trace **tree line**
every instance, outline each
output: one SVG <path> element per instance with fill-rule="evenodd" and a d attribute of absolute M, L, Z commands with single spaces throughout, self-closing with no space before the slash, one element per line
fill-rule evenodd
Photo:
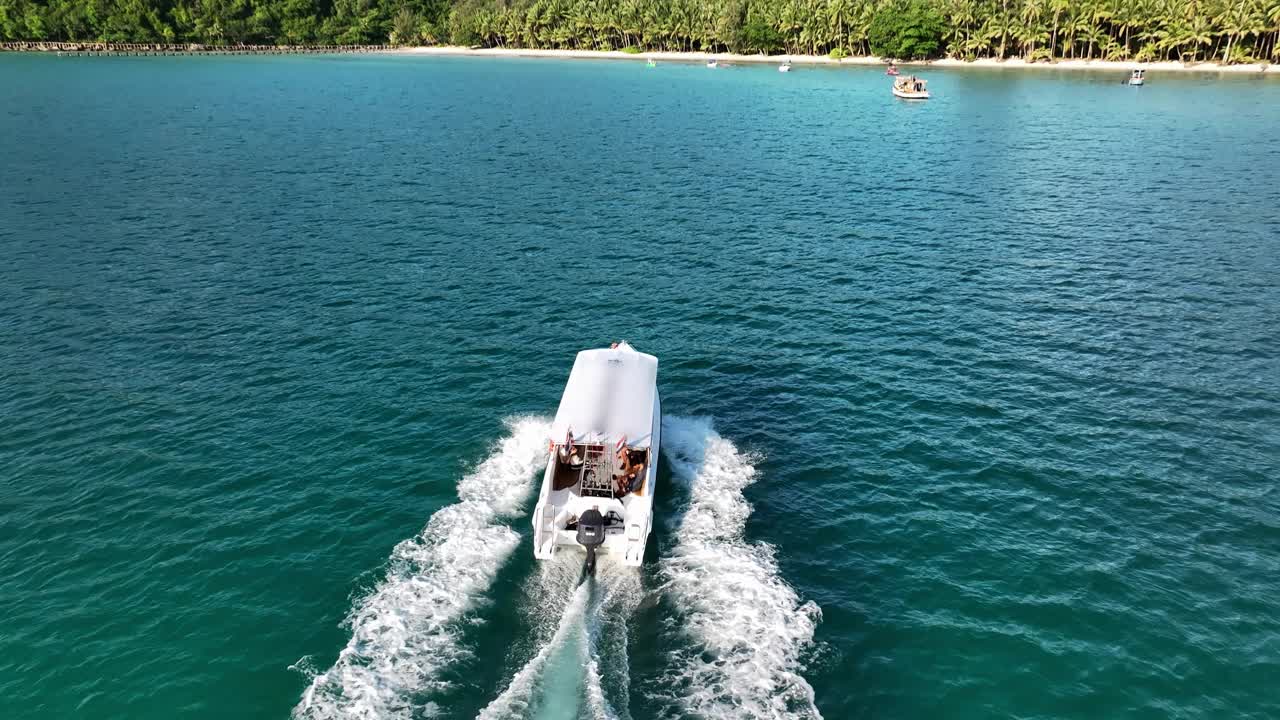
<path fill-rule="evenodd" d="M 1148 61 L 1165 60 L 1239 62 L 1280 60 L 1280 0 L 0 0 L 0 40 L 197 43 L 209 45 L 260 44 L 450 44 L 467 46 L 645 51 L 686 51 L 850 55 L 875 55 L 898 58 L 1018 58 L 1035 61 L 1071 58 Z"/>

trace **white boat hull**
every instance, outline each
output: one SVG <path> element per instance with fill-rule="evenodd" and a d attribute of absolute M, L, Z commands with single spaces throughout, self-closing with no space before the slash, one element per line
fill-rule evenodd
<path fill-rule="evenodd" d="M 534 557 L 540 560 L 553 559 L 558 553 L 569 551 L 585 556 L 585 548 L 578 541 L 576 522 L 590 508 L 613 520 L 604 527 L 604 540 L 596 553 L 613 557 L 625 566 L 641 566 L 653 524 L 653 502 L 657 490 L 657 460 L 660 446 L 661 400 L 654 385 L 642 391 L 617 391 L 615 387 L 624 385 L 634 388 L 632 369 L 585 367 L 580 371 L 581 355 L 614 351 L 588 351 L 579 355 L 553 428 L 563 425 L 571 432 L 585 454 L 587 445 L 606 447 L 605 452 L 612 455 L 618 437 L 627 437 L 628 447 L 636 451 L 647 447 L 648 456 L 643 472 L 643 482 L 636 491 L 619 497 L 591 492 L 586 480 L 557 489 L 555 479 L 560 464 L 557 452 L 551 452 L 542 480 L 540 496 L 531 521 L 534 529 Z M 653 364 L 647 379 L 651 383 L 656 378 L 656 359 L 636 352 L 624 343 L 618 351 L 645 358 Z M 646 397 L 645 407 L 633 407 L 637 397 Z M 599 358 L 589 358 L 588 365 Z"/>
<path fill-rule="evenodd" d="M 929 99 L 930 95 L 928 91 L 913 91 L 901 90 L 895 87 L 891 89 L 895 96 L 903 99 L 914 100 L 922 100 Z"/>
<path fill-rule="evenodd" d="M 1140 86 L 1144 84 L 1144 79 L 1139 78 L 1129 79 L 1129 85 L 1134 86 Z"/>

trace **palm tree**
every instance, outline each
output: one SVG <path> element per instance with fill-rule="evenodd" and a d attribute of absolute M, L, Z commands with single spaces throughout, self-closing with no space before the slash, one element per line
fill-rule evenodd
<path fill-rule="evenodd" d="M 1182 44 L 1192 44 L 1192 62 L 1198 61 L 1201 45 L 1207 45 L 1213 42 L 1213 35 L 1211 31 L 1210 21 L 1203 15 L 1195 14 L 1185 28 L 1182 38 Z"/>
<path fill-rule="evenodd" d="M 1024 49 L 1024 57 L 1029 61 L 1033 62 L 1039 59 L 1037 52 L 1037 44 L 1046 41 L 1049 36 L 1047 29 L 1043 25 L 1023 26 L 1018 38 L 1023 45 Z M 1041 48 L 1038 52 L 1051 57 L 1051 53 L 1048 49 Z"/>
<path fill-rule="evenodd" d="M 1024 49 L 1024 58 L 1034 53 L 1037 41 L 1041 40 L 1040 34 L 1044 31 L 1040 23 L 1040 17 L 1043 11 L 1042 0 L 1025 0 L 1021 14 L 1021 19 L 1023 23 L 1019 37 Z"/>
<path fill-rule="evenodd" d="M 1142 8 L 1135 3 L 1124 0 L 1114 0 L 1114 5 L 1112 9 L 1112 26 L 1123 33 L 1123 38 L 1118 41 L 1122 50 L 1121 57 L 1127 57 L 1130 51 L 1130 32 L 1141 17 L 1140 12 Z"/>
<path fill-rule="evenodd" d="M 1060 19 L 1063 13 L 1067 12 L 1071 6 L 1070 0 L 1049 0 L 1049 7 L 1053 14 L 1052 33 L 1050 43 L 1051 53 L 1056 54 L 1057 48 Z"/>
<path fill-rule="evenodd" d="M 1249 17 L 1245 10 L 1245 0 L 1240 0 L 1236 2 L 1228 2 L 1221 12 L 1214 19 L 1222 28 L 1227 39 L 1222 59 L 1224 64 L 1230 62 L 1231 50 L 1235 39 L 1247 29 Z"/>
<path fill-rule="evenodd" d="M 998 59 L 1003 60 L 1006 56 L 1006 48 L 1007 40 L 1011 32 L 1017 32 L 1017 27 L 1011 14 L 1008 7 L 1008 0 L 1001 0 L 1001 9 L 999 14 L 996 19 L 996 24 L 995 29 L 999 30 L 1000 40 L 1000 44 L 998 54 Z"/>
<path fill-rule="evenodd" d="M 1088 30 L 1091 25 L 1082 10 L 1080 13 L 1069 17 L 1064 27 L 1068 37 L 1068 42 L 1067 47 L 1070 51 L 1069 57 L 1076 58 L 1076 48 L 1077 38 L 1079 34 Z"/>
<path fill-rule="evenodd" d="M 1088 41 L 1087 58 L 1092 59 L 1095 45 L 1101 46 L 1109 37 L 1101 27 L 1101 22 L 1109 20 L 1111 14 L 1109 8 L 1099 0 L 1085 0 L 1082 4 L 1082 13 L 1088 22 L 1086 37 Z"/>
<path fill-rule="evenodd" d="M 390 37 L 391 44 L 396 45 L 408 43 L 417 43 L 418 37 L 419 17 L 407 7 L 401 7 L 392 22 L 392 31 Z"/>
<path fill-rule="evenodd" d="M 1099 27 L 1090 24 L 1083 30 L 1083 40 L 1087 42 L 1086 59 L 1093 59 L 1093 50 L 1096 45 L 1100 45 L 1106 41 L 1109 36 Z"/>
<path fill-rule="evenodd" d="M 1262 16 L 1265 22 L 1269 22 L 1273 28 L 1272 33 L 1272 41 L 1270 57 L 1280 60 L 1280 0 L 1265 0 L 1266 4 L 1262 11 Z"/>

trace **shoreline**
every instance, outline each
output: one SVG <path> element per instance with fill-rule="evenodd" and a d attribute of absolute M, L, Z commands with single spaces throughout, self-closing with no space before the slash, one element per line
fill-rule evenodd
<path fill-rule="evenodd" d="M 859 66 L 886 66 L 886 60 L 872 56 L 847 57 L 839 61 L 826 56 L 792 55 L 746 55 L 730 53 L 681 52 L 650 52 L 632 53 L 613 51 L 500 48 L 472 48 L 457 46 L 430 46 L 386 50 L 388 54 L 407 55 L 581 59 L 606 59 L 687 63 L 704 63 L 711 58 L 732 64 L 778 64 L 788 60 L 794 65 Z M 1280 65 L 1249 64 L 1225 65 L 1209 62 L 1189 64 L 1175 61 L 1135 62 L 1096 60 L 1069 60 L 1029 63 L 1017 58 L 1007 60 L 981 59 L 970 61 L 954 59 L 896 62 L 899 67 L 928 67 L 951 68 L 1075 70 L 1117 72 L 1128 72 L 1135 69 L 1158 72 L 1207 72 L 1262 75 L 1280 75 Z"/>
<path fill-rule="evenodd" d="M 714 59 L 727 64 L 779 64 L 787 60 L 798 66 L 828 66 L 885 67 L 888 61 L 875 56 L 855 56 L 837 60 L 825 55 L 773 55 L 725 53 L 656 51 L 633 53 L 618 51 L 515 48 L 478 48 L 459 46 L 396 47 L 388 45 L 306 45 L 300 46 L 244 45 L 210 46 L 190 44 L 67 42 L 0 42 L 0 53 L 27 53 L 81 56 L 250 55 L 323 54 L 386 54 L 390 55 L 619 60 L 698 64 Z M 1127 73 L 1135 69 L 1159 73 L 1215 73 L 1280 76 L 1280 64 L 1262 63 L 1225 65 L 1212 61 L 1185 63 L 1178 61 L 1143 62 L 1067 59 L 1050 62 L 1027 62 L 1021 58 L 964 60 L 945 58 L 925 61 L 900 61 L 895 64 L 905 68 L 1011 69 L 1060 70 Z"/>

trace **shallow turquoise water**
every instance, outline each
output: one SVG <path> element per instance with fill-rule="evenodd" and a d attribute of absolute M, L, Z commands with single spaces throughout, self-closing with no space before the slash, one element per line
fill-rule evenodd
<path fill-rule="evenodd" d="M 934 101 L 897 103 L 876 69 L 774 71 L 624 63 L 393 58 L 45 58 L 0 56 L 0 718 L 177 718 L 391 717 L 1266 718 L 1280 717 L 1280 362 L 1280 83 L 1253 78 L 1158 76 L 1134 90 L 1109 75 L 930 71 Z M 526 517 L 546 425 L 576 350 L 622 337 L 658 356 L 665 412 L 660 525 L 641 576 L 611 569 L 597 586 L 574 592 L 573 568 L 535 568 Z"/>

